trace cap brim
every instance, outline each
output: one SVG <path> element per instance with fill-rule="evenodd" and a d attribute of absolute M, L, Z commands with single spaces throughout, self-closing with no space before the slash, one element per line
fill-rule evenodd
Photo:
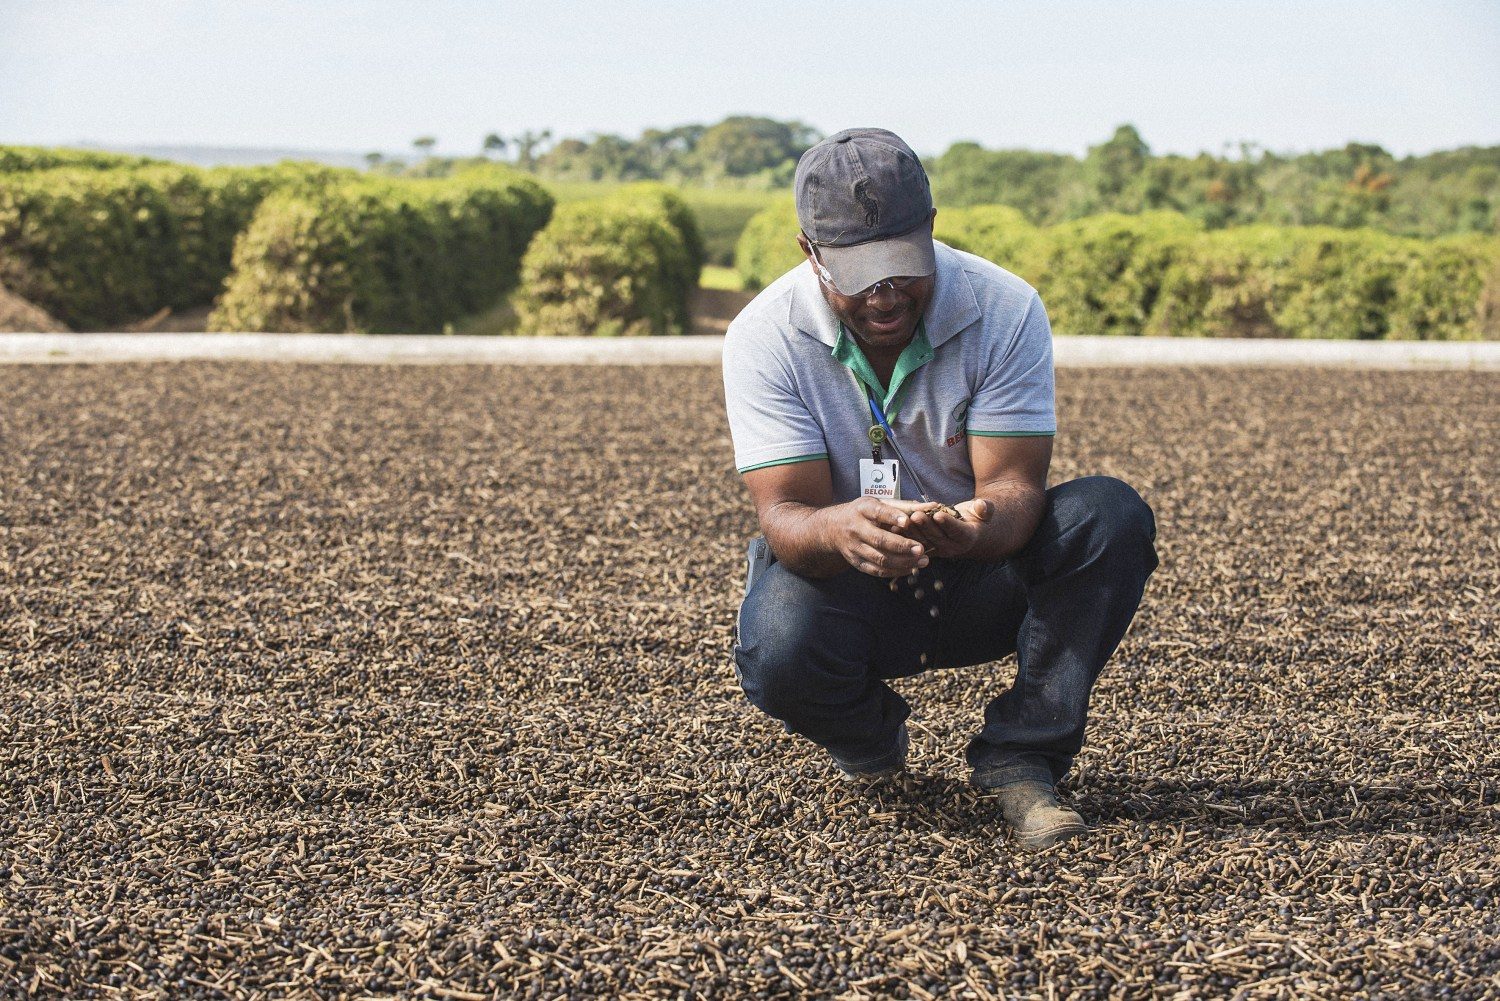
<path fill-rule="evenodd" d="M 886 278 L 901 276 L 924 276 L 934 274 L 936 269 L 934 243 L 929 226 L 925 222 L 914 229 L 891 238 L 844 247 L 818 245 L 818 255 L 830 273 L 835 288 L 843 295 L 853 295 Z"/>

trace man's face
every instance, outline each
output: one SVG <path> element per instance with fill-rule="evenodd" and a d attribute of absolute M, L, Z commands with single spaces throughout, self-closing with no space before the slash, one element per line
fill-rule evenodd
<path fill-rule="evenodd" d="M 826 283 L 819 281 L 823 296 L 836 316 L 864 349 L 877 352 L 899 351 L 909 343 L 934 294 L 936 279 L 934 275 L 920 278 L 900 290 L 884 284 L 867 297 L 843 295 Z M 812 250 L 805 236 L 799 234 L 798 239 L 805 255 L 811 259 Z"/>

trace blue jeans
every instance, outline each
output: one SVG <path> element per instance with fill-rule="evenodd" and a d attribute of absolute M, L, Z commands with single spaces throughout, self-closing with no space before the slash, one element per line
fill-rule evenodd
<path fill-rule="evenodd" d="M 975 784 L 992 787 L 1030 778 L 1054 783 L 1066 774 L 1083 743 L 1089 697 L 1095 680 L 1129 627 L 1156 561 L 1154 513 L 1130 486 L 1112 477 L 1085 477 L 1048 489 L 1045 515 L 1029 542 L 1008 560 L 999 563 L 935 558 L 913 584 L 903 578 L 896 586 L 852 569 L 827 579 L 805 579 L 776 562 L 760 575 L 742 605 L 734 657 L 741 684 L 751 703 L 852 766 L 869 771 L 898 763 L 897 733 L 911 706 L 885 682 L 931 669 L 970 666 L 1017 654 L 1018 671 L 1014 686 L 987 703 L 982 730 L 968 743 L 967 758 Z"/>

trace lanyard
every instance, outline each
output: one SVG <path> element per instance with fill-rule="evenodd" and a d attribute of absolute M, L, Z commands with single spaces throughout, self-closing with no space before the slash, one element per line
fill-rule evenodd
<path fill-rule="evenodd" d="M 878 464 L 881 460 L 882 444 L 889 442 L 894 452 L 896 447 L 892 430 L 882 408 L 875 400 L 872 393 L 866 396 L 871 414 L 875 421 L 870 428 L 868 434 L 872 447 L 872 459 Z"/>
<path fill-rule="evenodd" d="M 867 435 L 871 448 L 873 462 L 881 462 L 883 445 L 888 441 L 895 450 L 894 435 L 881 405 L 877 402 L 873 391 L 863 384 L 858 375 L 850 368 L 849 373 L 857 391 L 865 398 L 873 421 L 868 430 Z"/>
<path fill-rule="evenodd" d="M 869 428 L 868 435 L 872 448 L 872 457 L 874 462 L 881 463 L 883 444 L 889 444 L 895 456 L 901 463 L 923 501 L 929 501 L 928 495 L 923 488 L 914 468 L 904 460 L 896 443 L 894 434 L 884 410 L 876 400 L 872 391 L 861 385 L 859 379 L 855 376 L 856 385 L 866 397 L 870 412 L 875 422 Z"/>

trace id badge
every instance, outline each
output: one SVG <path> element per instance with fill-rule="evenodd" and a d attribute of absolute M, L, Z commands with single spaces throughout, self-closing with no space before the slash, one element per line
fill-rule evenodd
<path fill-rule="evenodd" d="M 899 460 L 876 462 L 870 458 L 861 458 L 860 463 L 861 495 L 874 497 L 884 500 L 894 500 L 900 498 L 899 475 Z"/>

